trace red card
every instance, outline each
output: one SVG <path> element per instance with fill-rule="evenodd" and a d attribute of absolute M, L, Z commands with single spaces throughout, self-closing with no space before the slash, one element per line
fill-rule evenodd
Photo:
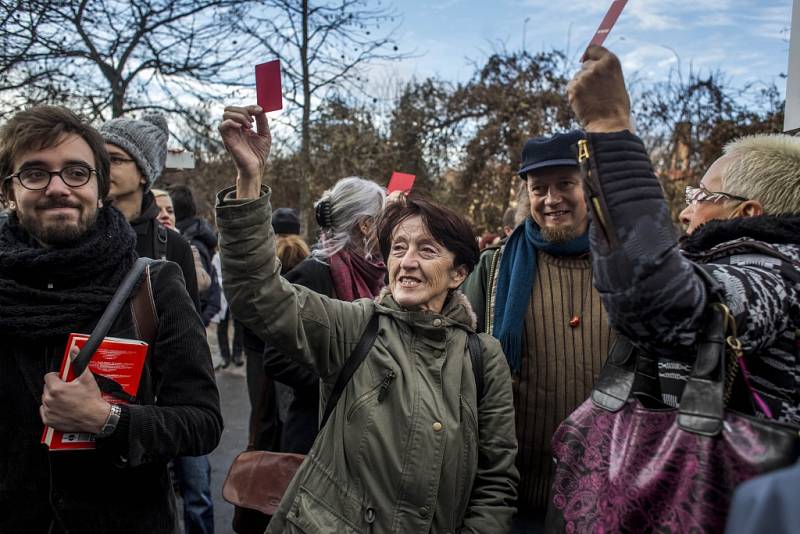
<path fill-rule="evenodd" d="M 613 0 L 597 31 L 588 46 L 594 45 L 601 46 L 615 24 L 627 2 L 627 0 Z"/>
<path fill-rule="evenodd" d="M 387 189 L 389 193 L 396 191 L 401 191 L 406 193 L 410 192 L 413 186 L 416 176 L 411 174 L 403 173 L 394 171 L 389 182 Z"/>
<path fill-rule="evenodd" d="M 275 60 L 265 63 L 256 65 L 255 69 L 257 100 L 257 104 L 266 112 L 268 112 L 282 109 L 282 92 L 281 83 L 280 64 L 279 60 Z"/>

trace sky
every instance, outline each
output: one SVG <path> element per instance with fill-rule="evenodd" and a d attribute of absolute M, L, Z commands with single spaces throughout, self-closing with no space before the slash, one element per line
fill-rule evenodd
<path fill-rule="evenodd" d="M 671 70 L 679 67 L 684 76 L 691 70 L 702 73 L 722 70 L 733 85 L 742 86 L 752 83 L 775 82 L 783 95 L 787 70 L 792 1 L 788 0 L 746 1 L 742 0 L 630 0 L 604 45 L 621 57 L 626 78 L 647 81 L 664 80 Z M 396 35 L 402 51 L 413 51 L 417 56 L 386 67 L 389 76 L 404 80 L 416 77 L 438 76 L 451 81 L 467 81 L 475 69 L 471 61 L 480 63 L 496 49 L 517 50 L 523 48 L 532 53 L 555 49 L 566 51 L 577 67 L 580 55 L 597 28 L 611 0 L 441 0 L 433 2 L 422 0 L 396 0 L 394 7 L 403 18 Z"/>

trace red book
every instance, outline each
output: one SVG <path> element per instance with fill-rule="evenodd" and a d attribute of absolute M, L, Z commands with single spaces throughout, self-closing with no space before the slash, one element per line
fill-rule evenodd
<path fill-rule="evenodd" d="M 117 382 L 124 392 L 133 397 L 137 395 L 139 385 L 147 353 L 148 345 L 145 341 L 106 337 L 101 343 L 87 366 L 94 373 Z M 41 442 L 47 445 L 51 451 L 66 450 L 85 450 L 96 448 L 95 435 L 90 433 L 63 433 L 45 425 Z M 70 352 L 75 348 L 80 349 L 90 336 L 84 334 L 70 333 L 59 373 L 63 381 L 72 381 L 75 377 L 71 364 Z M 103 393 L 103 399 L 112 404 L 121 404 L 126 402 L 110 394 Z"/>

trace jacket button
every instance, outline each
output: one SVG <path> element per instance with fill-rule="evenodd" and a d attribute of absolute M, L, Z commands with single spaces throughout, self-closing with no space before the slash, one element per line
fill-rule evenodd
<path fill-rule="evenodd" d="M 420 517 L 425 518 L 429 517 L 428 516 L 429 511 L 427 507 L 421 507 L 419 511 L 419 513 Z"/>
<path fill-rule="evenodd" d="M 443 426 L 439 421 L 433 423 L 432 427 L 435 432 L 438 432 L 442 430 Z"/>
<path fill-rule="evenodd" d="M 432 323 L 434 327 L 441 327 L 443 323 L 443 321 L 439 318 L 437 318 L 433 320 L 433 323 Z"/>

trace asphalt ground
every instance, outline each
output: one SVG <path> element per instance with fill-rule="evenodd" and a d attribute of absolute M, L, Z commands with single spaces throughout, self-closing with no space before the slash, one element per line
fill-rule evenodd
<path fill-rule="evenodd" d="M 222 487 L 229 468 L 235 457 L 244 450 L 247 444 L 250 409 L 245 373 L 246 364 L 238 367 L 232 364 L 225 369 L 217 369 L 216 374 L 217 385 L 219 389 L 224 428 L 218 447 L 209 456 L 211 467 L 211 489 L 214 506 L 214 514 L 215 534 L 233 534 L 232 525 L 234 507 L 222 498 Z M 208 332 L 209 345 L 215 365 L 220 362 L 215 326 L 211 325 Z M 232 339 L 232 330 L 229 334 L 229 339 Z"/>

